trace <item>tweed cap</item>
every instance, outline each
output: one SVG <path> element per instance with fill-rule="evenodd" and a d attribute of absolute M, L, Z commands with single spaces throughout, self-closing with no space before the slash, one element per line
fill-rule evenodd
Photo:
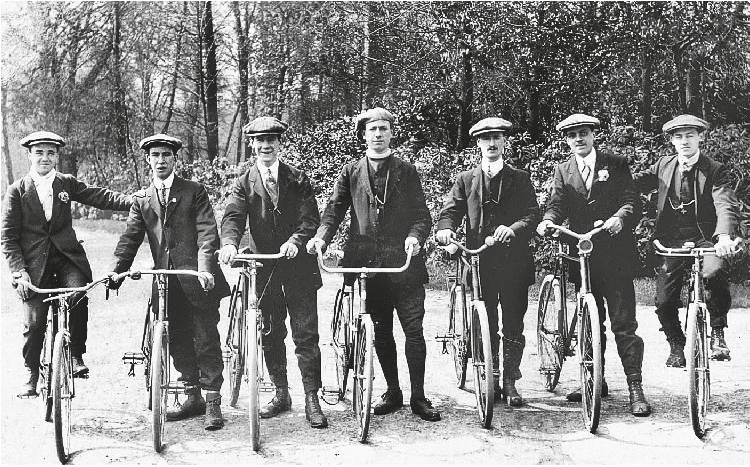
<path fill-rule="evenodd" d="M 662 130 L 666 133 L 671 133 L 671 132 L 681 128 L 695 128 L 700 132 L 707 130 L 709 127 L 709 123 L 701 118 L 688 114 L 684 114 L 676 117 L 663 125 Z"/>
<path fill-rule="evenodd" d="M 149 147 L 157 145 L 162 145 L 170 147 L 176 152 L 182 147 L 182 142 L 180 139 L 164 134 L 159 133 L 145 138 L 140 141 L 139 147 L 144 150 L 148 150 Z"/>
<path fill-rule="evenodd" d="M 556 125 L 556 130 L 563 132 L 568 129 L 580 126 L 589 126 L 595 129 L 600 127 L 600 122 L 598 118 L 584 114 L 573 114 L 568 117 Z"/>
<path fill-rule="evenodd" d="M 385 109 L 380 107 L 375 107 L 364 111 L 357 116 L 355 124 L 355 134 L 360 135 L 362 131 L 364 131 L 366 124 L 375 121 L 382 120 L 390 122 L 391 126 L 394 124 L 395 118 L 392 113 Z"/>
<path fill-rule="evenodd" d="M 243 127 L 243 132 L 248 136 L 252 137 L 263 134 L 280 135 L 286 132 L 289 126 L 288 124 L 274 117 L 266 116 L 262 117 L 258 117 Z"/>
<path fill-rule="evenodd" d="M 63 147 L 66 145 L 66 141 L 60 136 L 54 133 L 45 131 L 38 131 L 32 133 L 20 140 L 20 145 L 27 148 L 30 148 L 34 145 L 47 143 L 48 144 L 53 144 L 59 147 Z"/>
<path fill-rule="evenodd" d="M 469 131 L 470 136 L 475 137 L 488 132 L 499 132 L 506 133 L 512 129 L 512 123 L 504 119 L 497 117 L 490 117 L 481 120 L 471 127 Z"/>

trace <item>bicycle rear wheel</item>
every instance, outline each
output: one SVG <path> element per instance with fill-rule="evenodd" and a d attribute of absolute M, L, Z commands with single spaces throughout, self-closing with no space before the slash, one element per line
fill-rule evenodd
<path fill-rule="evenodd" d="M 153 447 L 156 452 L 161 452 L 166 416 L 170 368 L 169 367 L 169 342 L 167 333 L 167 329 L 164 322 L 156 322 L 153 328 L 153 345 L 151 355 L 151 384 L 152 406 L 152 429 Z"/>
<path fill-rule="evenodd" d="M 478 415 L 484 428 L 490 428 L 493 416 L 494 393 L 491 340 L 488 319 L 485 304 L 480 301 L 474 301 L 472 306 L 471 342 L 472 354 L 472 364 L 474 372 L 474 384 Z"/>
<path fill-rule="evenodd" d="M 249 405 L 248 409 L 251 441 L 253 450 L 258 451 L 260 447 L 260 397 L 259 393 L 260 387 L 260 380 L 262 360 L 262 335 L 259 327 L 263 324 L 258 322 L 258 317 L 254 308 L 250 308 L 246 312 L 245 320 L 247 333 L 246 346 L 247 369 L 248 377 Z"/>
<path fill-rule="evenodd" d="M 142 352 L 144 356 L 144 372 L 147 395 L 147 406 L 149 410 L 152 410 L 152 404 L 153 398 L 151 380 L 151 354 L 153 346 L 153 337 L 152 302 L 150 298 L 147 307 L 146 316 L 144 326 L 144 334 L 142 342 Z"/>
<path fill-rule="evenodd" d="M 687 367 L 689 391 L 689 410 L 692 427 L 696 436 L 702 438 L 706 432 L 706 422 L 707 410 L 710 394 L 710 377 L 708 351 L 706 347 L 707 333 L 707 327 L 705 319 L 707 310 L 695 303 L 690 303 L 688 310 L 687 337 Z"/>
<path fill-rule="evenodd" d="M 600 416 L 601 402 L 601 390 L 603 375 L 603 370 L 601 348 L 601 337 L 598 310 L 594 298 L 590 293 L 583 297 L 581 308 L 581 317 L 579 322 L 580 370 L 582 401 L 582 413 L 587 429 L 592 433 L 596 432 Z"/>
<path fill-rule="evenodd" d="M 449 321 L 448 336 L 450 338 L 449 347 L 454 363 L 454 367 L 456 376 L 456 384 L 458 388 L 463 389 L 465 385 L 468 361 L 468 353 L 467 349 L 468 335 L 467 310 L 466 295 L 464 285 L 456 283 L 452 288 L 450 295 Z"/>
<path fill-rule="evenodd" d="M 349 318 L 352 305 L 352 289 L 345 287 L 340 289 L 337 292 L 331 326 L 333 346 L 335 357 L 337 383 L 338 385 L 338 397 L 341 401 L 346 394 L 348 374 L 352 362 L 353 344 L 350 337 L 350 328 Z"/>
<path fill-rule="evenodd" d="M 72 358 L 68 338 L 63 332 L 59 332 L 55 339 L 53 358 L 53 376 L 52 395 L 54 410 L 54 426 L 57 456 L 60 462 L 64 464 L 68 462 L 70 456 L 71 410 L 71 403 L 74 396 L 74 391 L 72 365 Z"/>
<path fill-rule="evenodd" d="M 552 392 L 558 384 L 564 359 L 564 346 L 565 320 L 560 280 L 552 275 L 547 275 L 544 279 L 540 289 L 538 307 L 537 335 L 538 343 L 538 353 L 540 361 L 540 366 L 539 370 L 544 379 L 545 390 Z"/>
<path fill-rule="evenodd" d="M 230 310 L 230 335 L 228 341 L 230 355 L 229 364 L 230 406 L 236 407 L 239 397 L 242 380 L 244 376 L 245 353 L 246 331 L 244 313 L 241 308 L 240 301 L 234 298 L 230 302 L 233 306 Z M 239 288 L 234 289 L 239 291 Z"/>
<path fill-rule="evenodd" d="M 374 332 L 373 324 L 370 316 L 365 314 L 361 318 L 361 323 L 357 333 L 356 343 L 355 343 L 353 400 L 355 415 L 358 422 L 358 438 L 360 442 L 365 442 L 368 434 L 371 414 L 370 412 L 372 396 L 373 374 Z"/>
<path fill-rule="evenodd" d="M 39 382 L 41 391 L 41 395 L 44 406 L 45 421 L 52 422 L 53 403 L 52 390 L 54 337 L 56 333 L 56 324 L 51 323 L 48 319 L 41 355 L 40 364 L 40 378 Z"/>

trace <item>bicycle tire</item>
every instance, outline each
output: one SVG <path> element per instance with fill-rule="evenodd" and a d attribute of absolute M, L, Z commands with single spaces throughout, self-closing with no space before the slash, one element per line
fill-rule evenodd
<path fill-rule="evenodd" d="M 342 288 L 337 291 L 331 327 L 332 333 L 332 341 L 335 355 L 336 373 L 338 388 L 338 397 L 340 401 L 345 397 L 348 379 L 348 375 L 351 365 L 352 360 L 353 346 L 349 337 L 349 311 L 352 305 L 352 293 Z"/>
<path fill-rule="evenodd" d="M 547 275 L 544 279 L 540 288 L 538 304 L 537 336 L 538 352 L 540 363 L 539 371 L 543 378 L 546 391 L 552 392 L 558 384 L 564 360 L 565 346 L 564 340 L 565 326 L 565 320 L 562 299 L 562 293 L 559 279 L 551 275 Z"/>
<path fill-rule="evenodd" d="M 260 365 L 262 365 L 262 345 L 261 334 L 257 317 L 255 310 L 251 308 L 246 311 L 245 322 L 247 331 L 246 347 L 247 369 L 248 377 L 249 405 L 248 409 L 251 441 L 253 451 L 258 451 L 260 448 L 260 397 L 259 393 L 260 385 Z"/>
<path fill-rule="evenodd" d="M 152 405 L 152 431 L 153 447 L 156 452 L 161 452 L 163 447 L 164 426 L 166 421 L 167 404 L 169 380 L 169 343 L 166 326 L 164 322 L 158 322 L 153 326 L 154 337 L 151 355 L 151 383 Z"/>
<path fill-rule="evenodd" d="M 373 323 L 370 316 L 365 314 L 361 318 L 360 326 L 357 332 L 356 349 L 354 359 L 354 375 L 353 402 L 356 418 L 358 422 L 358 440 L 362 443 L 366 442 L 369 430 L 371 414 L 373 375 L 374 331 Z"/>
<path fill-rule="evenodd" d="M 448 334 L 451 338 L 449 345 L 450 352 L 453 359 L 456 378 L 456 386 L 462 390 L 465 386 L 468 365 L 469 353 L 467 349 L 468 336 L 466 295 L 464 285 L 456 283 L 451 289 L 450 297 L 449 314 Z"/>
<path fill-rule="evenodd" d="M 698 438 L 702 438 L 706 432 L 706 422 L 707 410 L 710 394 L 710 382 L 709 361 L 706 346 L 706 324 L 705 319 L 707 311 L 695 303 L 690 303 L 688 308 L 687 339 L 687 368 L 689 392 L 688 405 L 692 427 L 695 434 Z"/>
<path fill-rule="evenodd" d="M 149 298 L 147 305 L 141 349 L 144 357 L 144 372 L 145 386 L 147 394 L 147 404 L 148 410 L 152 410 L 151 372 L 151 352 L 153 341 L 152 300 Z"/>
<path fill-rule="evenodd" d="M 52 391 L 53 361 L 54 336 L 56 333 L 56 324 L 53 324 L 48 321 L 44 339 L 40 362 L 40 377 L 39 381 L 41 397 L 44 404 L 44 420 L 47 422 L 53 422 L 53 402 Z"/>
<path fill-rule="evenodd" d="M 231 334 L 228 339 L 229 343 L 230 358 L 229 362 L 230 406 L 236 407 L 239 398 L 242 380 L 245 374 L 245 350 L 246 332 L 244 314 L 240 307 L 236 306 L 239 300 L 232 300 L 234 305 L 230 312 L 230 318 L 233 323 L 230 327 Z"/>
<path fill-rule="evenodd" d="M 72 358 L 68 338 L 65 333 L 59 332 L 55 339 L 53 354 L 53 374 L 52 395 L 54 410 L 54 427 L 57 457 L 62 464 L 66 464 L 70 457 L 71 409 L 74 388 L 73 383 Z"/>
<path fill-rule="evenodd" d="M 490 428 L 493 416 L 494 392 L 491 339 L 486 308 L 484 303 L 476 300 L 472 305 L 471 341 L 472 353 L 472 364 L 474 371 L 474 386 L 478 413 L 481 424 L 485 428 Z"/>
<path fill-rule="evenodd" d="M 582 397 L 582 413 L 584 421 L 589 432 L 595 433 L 599 422 L 601 406 L 601 389 L 603 377 L 603 372 L 601 348 L 601 339 L 598 309 L 593 295 L 588 294 L 583 297 L 581 305 L 581 316 L 579 324 L 580 368 L 581 391 Z"/>

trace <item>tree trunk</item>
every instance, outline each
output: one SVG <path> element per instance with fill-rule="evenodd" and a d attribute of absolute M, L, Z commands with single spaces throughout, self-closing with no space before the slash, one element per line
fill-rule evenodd
<path fill-rule="evenodd" d="M 471 49 L 467 48 L 462 52 L 463 70 L 463 78 L 460 105 L 460 121 L 458 131 L 457 149 L 460 150 L 469 147 L 471 143 L 469 132 L 472 116 L 472 106 L 474 98 L 473 94 L 474 90 L 474 77 L 472 61 L 472 53 Z"/>
<path fill-rule="evenodd" d="M 703 68 L 700 58 L 692 61 L 691 65 L 688 71 L 687 81 L 685 89 L 685 100 L 688 113 L 695 115 L 703 115 L 703 109 L 702 96 L 700 91 L 702 70 Z"/>
<path fill-rule="evenodd" d="M 239 128 L 240 128 L 235 161 L 228 161 L 233 164 L 239 163 L 242 159 L 244 146 L 242 143 L 243 136 L 242 129 L 248 123 L 249 113 L 248 105 L 249 67 L 249 56 L 247 24 L 243 27 L 241 18 L 240 3 L 235 1 L 231 4 L 235 19 L 235 31 L 237 36 L 238 44 L 239 92 Z"/>
<path fill-rule="evenodd" d="M 177 88 L 179 68 L 182 52 L 182 41 L 185 30 L 185 21 L 182 21 L 180 27 L 176 41 L 175 59 L 172 77 L 172 82 L 167 107 L 167 113 L 161 133 L 168 134 L 170 124 L 173 113 L 175 97 Z M 186 1 L 183 5 L 183 18 L 188 18 L 188 4 Z"/>
<path fill-rule="evenodd" d="M 112 49 L 112 67 L 111 65 L 113 83 L 112 120 L 115 143 L 116 160 L 121 161 L 127 160 L 128 156 L 128 140 L 126 98 L 122 83 L 121 60 L 121 9 L 123 4 L 119 2 L 112 2 L 113 18 Z M 132 159 L 135 175 L 135 186 L 139 187 L 141 183 L 138 160 L 134 153 Z"/>
<path fill-rule="evenodd" d="M 212 161 L 218 156 L 219 152 L 218 119 L 218 85 L 217 81 L 218 75 L 217 69 L 216 46 L 212 12 L 212 1 L 207 1 L 205 5 L 205 15 L 203 41 L 207 48 L 206 57 L 206 97 L 205 101 L 206 109 L 206 119 L 205 124 L 208 160 Z"/>
<path fill-rule="evenodd" d="M 384 77 L 383 56 L 384 52 L 383 47 L 383 33 L 384 23 L 379 19 L 383 17 L 383 7 L 381 3 L 377 2 L 367 2 L 368 14 L 367 29 L 365 39 L 365 57 L 366 61 L 365 78 L 365 88 L 364 104 L 366 108 L 371 108 L 380 104 L 379 100 L 383 97 L 380 94 L 380 87 L 385 84 Z"/>
<path fill-rule="evenodd" d="M 641 52 L 641 91 L 642 95 L 641 110 L 642 130 L 645 132 L 652 132 L 652 84 L 653 62 L 652 56 L 645 46 Z"/>
<path fill-rule="evenodd" d="M 4 194 L 8 186 L 14 182 L 14 175 L 12 161 L 9 147 L 9 143 L 7 129 L 7 95 L 6 86 L 0 86 L 0 111 L 2 123 L 2 155 L 5 161 L 5 166 L 7 181 L 7 186 L 4 186 L 2 192 Z"/>

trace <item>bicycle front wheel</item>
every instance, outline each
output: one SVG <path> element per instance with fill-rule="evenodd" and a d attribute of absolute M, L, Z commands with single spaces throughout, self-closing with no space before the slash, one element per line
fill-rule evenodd
<path fill-rule="evenodd" d="M 343 399 L 346 393 L 348 376 L 352 357 L 353 345 L 349 336 L 349 318 L 352 305 L 352 291 L 345 288 L 338 290 L 334 306 L 334 311 L 331 326 L 333 346 L 335 357 L 337 383 L 338 385 L 338 395 L 339 401 Z"/>
<path fill-rule="evenodd" d="M 599 313 L 595 300 L 591 294 L 587 294 L 583 298 L 581 305 L 581 316 L 579 322 L 580 372 L 582 403 L 582 414 L 587 428 L 591 433 L 595 433 L 599 423 L 601 404 L 601 390 L 603 375 Z"/>
<path fill-rule="evenodd" d="M 234 299 L 230 303 L 235 304 L 230 311 L 230 315 L 232 322 L 230 329 L 231 334 L 228 339 L 230 356 L 229 363 L 230 402 L 230 406 L 236 407 L 240 393 L 241 383 L 245 373 L 244 369 L 245 359 L 245 342 L 247 338 L 244 314 L 239 303 L 241 300 Z"/>
<path fill-rule="evenodd" d="M 491 340 L 487 313 L 484 302 L 477 301 L 472 304 L 471 342 L 472 354 L 472 362 L 474 373 L 474 384 L 478 415 L 484 428 L 490 428 L 493 416 L 494 391 Z"/>
<path fill-rule="evenodd" d="M 543 378 L 546 390 L 552 392 L 558 384 L 564 359 L 564 336 L 566 324 L 565 320 L 560 280 L 552 275 L 547 275 L 544 279 L 540 289 L 538 307 L 537 335 L 538 343 L 538 353 L 540 361 L 540 366 L 539 370 Z"/>
<path fill-rule="evenodd" d="M 707 410 L 710 394 L 710 377 L 708 353 L 706 346 L 707 335 L 706 314 L 707 310 L 694 303 L 690 303 L 688 308 L 687 339 L 687 368 L 689 391 L 689 410 L 692 427 L 696 436 L 702 438 L 706 432 L 706 422 Z"/>
<path fill-rule="evenodd" d="M 456 284 L 451 290 L 450 298 L 448 338 L 450 338 L 449 345 L 450 352 L 453 358 L 456 377 L 456 384 L 458 388 L 463 389 L 465 385 L 467 371 L 468 359 L 467 345 L 468 339 L 468 328 L 466 320 L 467 312 L 467 306 L 465 289 L 463 284 Z"/>
<path fill-rule="evenodd" d="M 153 447 L 156 452 L 161 452 L 166 418 L 167 404 L 169 381 L 169 344 L 167 330 L 166 326 L 164 322 L 156 322 L 153 328 L 153 345 L 151 355 L 151 384 L 152 406 L 152 431 Z"/>
<path fill-rule="evenodd" d="M 360 442 L 365 442 L 367 438 L 370 421 L 370 414 L 372 394 L 373 376 L 374 330 L 373 324 L 370 316 L 365 314 L 361 318 L 361 324 L 358 330 L 355 344 L 354 367 L 354 377 L 353 400 L 355 415 L 358 422 L 358 438 Z"/>
<path fill-rule="evenodd" d="M 253 450 L 258 451 L 260 447 L 260 397 L 259 393 L 260 387 L 260 365 L 262 365 L 262 344 L 260 328 L 261 324 L 258 320 L 255 310 L 251 308 L 246 313 L 245 319 L 247 332 L 246 347 L 249 400 L 249 420 L 251 441 Z"/>
<path fill-rule="evenodd" d="M 62 465 L 68 462 L 70 455 L 71 409 L 71 404 L 74 392 L 72 365 L 72 358 L 68 338 L 63 332 L 59 332 L 55 339 L 53 357 L 53 374 L 52 395 L 54 410 L 54 426 L 57 456 Z"/>
<path fill-rule="evenodd" d="M 53 383 L 52 379 L 53 373 L 53 356 L 54 340 L 56 324 L 52 324 L 48 319 L 41 355 L 40 364 L 40 381 L 41 397 L 44 404 L 44 418 L 48 422 L 53 422 L 53 404 L 52 387 Z"/>

